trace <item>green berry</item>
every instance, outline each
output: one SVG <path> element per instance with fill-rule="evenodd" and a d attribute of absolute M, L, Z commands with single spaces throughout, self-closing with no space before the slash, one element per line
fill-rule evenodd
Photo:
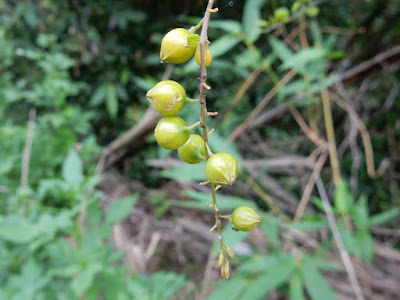
<path fill-rule="evenodd" d="M 165 116 L 159 121 L 155 129 L 154 134 L 156 139 L 160 146 L 166 149 L 171 150 L 176 149 L 183 145 L 188 139 L 190 134 L 189 132 L 187 123 L 181 118 L 177 116 Z"/>
<path fill-rule="evenodd" d="M 276 9 L 275 10 L 274 12 L 275 20 L 279 22 L 280 21 L 287 21 L 289 17 L 290 14 L 289 10 L 285 7 L 280 7 Z"/>
<path fill-rule="evenodd" d="M 177 28 L 168 32 L 164 37 L 161 44 L 160 58 L 162 62 L 178 64 L 187 62 L 193 55 L 195 51 L 195 47 L 190 47 L 188 43 L 188 39 L 189 35 L 191 35 L 189 31 L 185 29 L 181 28 Z"/>
<path fill-rule="evenodd" d="M 205 46 L 205 67 L 207 67 L 211 64 L 212 58 L 212 54 L 209 48 L 208 43 L 206 43 Z M 198 43 L 196 48 L 195 55 L 195 59 L 198 65 L 201 65 L 201 58 L 200 43 Z"/>
<path fill-rule="evenodd" d="M 260 216 L 251 208 L 247 206 L 241 206 L 237 208 L 236 208 L 232 214 L 231 217 L 231 221 L 235 228 L 241 231 L 250 231 L 260 224 L 261 224 L 262 220 Z"/>
<path fill-rule="evenodd" d="M 159 112 L 164 115 L 175 115 L 181 111 L 186 101 L 186 93 L 184 88 L 178 83 L 174 81 L 170 80 L 166 80 L 158 83 L 151 89 L 147 92 L 146 97 Z"/>
<path fill-rule="evenodd" d="M 237 163 L 234 157 L 227 153 L 217 153 L 210 157 L 207 162 L 205 171 L 207 179 L 212 183 L 219 185 L 232 185 L 236 179 L 238 175 L 238 168 Z"/>
<path fill-rule="evenodd" d="M 189 164 L 196 164 L 202 161 L 206 155 L 205 150 L 205 145 L 204 141 L 202 137 L 196 134 L 190 134 L 189 138 L 184 145 L 178 148 L 178 154 L 181 160 Z"/>

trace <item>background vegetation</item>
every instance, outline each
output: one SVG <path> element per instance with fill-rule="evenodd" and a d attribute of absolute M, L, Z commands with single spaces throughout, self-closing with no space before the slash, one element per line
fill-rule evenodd
<path fill-rule="evenodd" d="M 221 12 L 212 15 L 209 32 L 213 62 L 208 71 L 208 83 L 212 88 L 208 97 L 209 109 L 220 113 L 211 123 L 217 132 L 209 138 L 212 150 L 232 153 L 239 160 L 242 170 L 237 184 L 218 192 L 219 207 L 229 212 L 241 203 L 257 208 L 265 222 L 251 234 L 237 233 L 225 226 L 225 242 L 235 250 L 232 278 L 221 282 L 214 264 L 216 257 L 215 236 L 209 232 L 214 217 L 205 204 L 211 200 L 208 192 L 196 183 L 205 179 L 204 166 L 187 166 L 180 163 L 175 152 L 165 151 L 158 147 L 151 133 L 159 116 L 150 108 L 144 96 L 147 90 L 164 77 L 179 81 L 193 98 L 198 92 L 199 67 L 192 61 L 175 68 L 159 64 L 159 48 L 162 37 L 170 28 L 194 26 L 203 14 L 208 1 L 19 1 L 0 1 L 0 299 L 349 299 L 394 299 L 400 297 L 399 206 L 399 117 L 400 1 L 267 1 L 261 0 L 215 1 Z M 194 104 L 186 106 L 181 114 L 189 124 L 199 120 L 199 108 Z"/>

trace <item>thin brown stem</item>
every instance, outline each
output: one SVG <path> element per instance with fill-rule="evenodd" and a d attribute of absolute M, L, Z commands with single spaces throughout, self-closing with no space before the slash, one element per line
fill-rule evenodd
<path fill-rule="evenodd" d="M 199 89 L 200 93 L 199 100 L 201 106 L 200 125 L 203 130 L 203 136 L 205 144 L 206 156 L 206 160 L 212 155 L 208 145 L 208 133 L 206 121 L 206 118 L 208 114 L 207 109 L 206 100 L 206 96 L 205 91 L 209 88 L 206 82 L 207 78 L 207 74 L 205 64 L 205 45 L 207 41 L 207 33 L 210 16 L 212 9 L 214 1 L 210 0 L 207 7 L 204 18 L 200 37 L 200 60 L 201 58 L 200 71 L 201 73 L 199 79 L 200 80 Z M 210 183 L 213 201 L 213 205 L 215 216 L 215 223 L 218 233 L 218 238 L 220 245 L 220 250 L 223 257 L 224 263 L 221 267 L 221 274 L 224 278 L 228 278 L 229 274 L 224 267 L 228 262 L 226 256 L 225 249 L 223 241 L 221 223 L 219 212 L 216 199 L 216 188 L 214 184 Z"/>
<path fill-rule="evenodd" d="M 327 90 L 323 89 L 321 92 L 322 103 L 323 105 L 324 119 L 326 132 L 328 143 L 328 147 L 330 160 L 332 171 L 334 183 L 336 187 L 340 184 L 341 178 L 340 171 L 339 162 L 337 154 L 335 138 L 334 127 L 332 118 L 332 114 L 329 96 Z"/>

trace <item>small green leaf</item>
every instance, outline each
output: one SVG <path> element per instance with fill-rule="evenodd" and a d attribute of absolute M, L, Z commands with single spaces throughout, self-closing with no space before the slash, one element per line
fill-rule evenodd
<path fill-rule="evenodd" d="M 97 272 L 98 272 L 103 268 L 101 264 L 97 263 L 93 263 L 86 267 L 72 280 L 71 285 L 72 290 L 73 290 L 78 297 L 78 298 L 82 298 L 80 296 L 93 284 L 94 278 Z"/>
<path fill-rule="evenodd" d="M 276 266 L 268 268 L 265 268 L 262 274 L 257 276 L 254 280 L 249 282 L 246 286 L 245 290 L 241 295 L 241 299 L 265 299 L 265 296 L 272 290 L 277 288 L 283 284 L 293 272 L 295 265 L 295 261 L 293 257 L 289 255 L 285 255 L 280 257 Z"/>
<path fill-rule="evenodd" d="M 350 211 L 353 205 L 353 198 L 347 183 L 345 181 L 341 180 L 340 184 L 336 187 L 334 195 L 334 201 L 336 212 L 340 214 L 349 214 Z"/>
<path fill-rule="evenodd" d="M 201 162 L 198 164 L 193 165 L 187 164 L 183 164 L 173 168 L 168 169 L 159 173 L 163 177 L 175 180 L 185 180 L 198 181 L 202 181 L 206 180 L 205 171 L 205 162 Z"/>
<path fill-rule="evenodd" d="M 212 54 L 213 59 L 223 55 L 226 53 L 242 40 L 241 39 L 237 34 L 233 33 L 229 33 L 212 42 L 209 47 Z"/>
<path fill-rule="evenodd" d="M 320 230 L 318 229 L 326 228 L 329 226 L 328 222 L 325 220 L 314 220 L 306 221 L 308 220 L 304 220 L 299 222 L 293 223 L 288 225 L 289 228 L 302 230 L 305 231 Z"/>
<path fill-rule="evenodd" d="M 289 59 L 294 55 L 293 51 L 283 42 L 273 37 L 271 37 L 270 36 L 269 41 L 274 52 L 280 59 L 284 62 Z"/>
<path fill-rule="evenodd" d="M 243 13 L 242 23 L 243 31 L 248 41 L 252 43 L 257 40 L 261 33 L 259 27 L 258 22 L 261 18 L 261 11 L 262 7 L 266 0 L 249 0 L 245 2 Z"/>
<path fill-rule="evenodd" d="M 299 72 L 303 72 L 306 64 L 320 60 L 323 60 L 326 54 L 326 50 L 319 48 L 305 48 L 291 56 L 290 58 L 286 59 L 280 67 L 280 69 L 284 70 L 287 69 L 293 69 Z"/>
<path fill-rule="evenodd" d="M 80 157 L 74 148 L 71 148 L 68 153 L 63 163 L 62 170 L 62 175 L 65 181 L 66 181 L 73 186 L 77 186 L 82 182 L 83 178 L 83 171 L 82 162 Z"/>
<path fill-rule="evenodd" d="M 263 221 L 259 226 L 267 237 L 271 243 L 274 247 L 279 248 L 281 247 L 281 244 L 279 236 L 279 229 L 278 225 L 280 221 L 278 218 L 272 216 L 262 212 L 259 212 L 260 215 L 263 220 Z"/>
<path fill-rule="evenodd" d="M 399 216 L 400 214 L 400 209 L 398 208 L 393 208 L 387 211 L 371 216 L 368 223 L 370 227 L 373 226 L 377 226 L 386 223 Z"/>
<path fill-rule="evenodd" d="M 305 300 L 305 298 L 303 288 L 303 282 L 300 274 L 296 272 L 295 272 L 291 278 L 289 285 L 289 295 L 290 300 Z"/>
<path fill-rule="evenodd" d="M 116 117 L 116 116 L 118 112 L 118 103 L 117 90 L 115 85 L 110 83 L 109 82 L 106 86 L 106 107 L 109 114 L 112 118 Z"/>
<path fill-rule="evenodd" d="M 355 239 L 357 246 L 359 250 L 359 254 L 361 258 L 368 262 L 371 262 L 373 258 L 374 254 L 374 242 L 370 233 L 366 230 L 360 230 L 355 233 Z"/>
<path fill-rule="evenodd" d="M 190 48 L 194 48 L 198 46 L 197 45 L 200 41 L 200 36 L 197 34 L 192 34 L 188 36 L 188 44 Z"/>
<path fill-rule="evenodd" d="M 304 284 L 308 293 L 313 300 L 322 300 L 320 299 L 329 300 L 335 300 L 336 298 L 333 291 L 331 287 L 325 279 L 316 268 L 312 265 L 304 264 L 301 269 L 302 279 L 303 277 Z"/>
<path fill-rule="evenodd" d="M 113 224 L 122 220 L 130 214 L 131 210 L 134 206 L 139 197 L 139 193 L 137 193 L 133 195 L 128 197 L 123 198 L 111 204 L 107 210 L 105 222 L 109 225 Z"/>

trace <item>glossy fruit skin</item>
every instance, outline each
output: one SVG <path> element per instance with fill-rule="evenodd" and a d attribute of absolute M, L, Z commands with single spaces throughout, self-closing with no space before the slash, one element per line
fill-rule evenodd
<path fill-rule="evenodd" d="M 162 62 L 178 64 L 187 62 L 193 55 L 195 51 L 195 47 L 188 47 L 188 37 L 191 33 L 187 30 L 182 28 L 177 28 L 168 32 L 164 37 L 161 44 L 160 58 Z"/>
<path fill-rule="evenodd" d="M 151 103 L 157 111 L 166 116 L 170 115 L 174 115 L 180 112 L 183 108 L 186 101 L 186 94 L 185 90 L 179 83 L 172 80 L 166 80 L 157 83 L 154 87 L 147 92 L 146 97 Z"/>
<path fill-rule="evenodd" d="M 221 152 L 213 155 L 207 160 L 206 166 L 205 170 L 207 179 L 212 183 L 224 186 L 228 185 L 232 185 L 236 179 L 238 175 L 238 166 L 236 161 L 234 157 L 230 154 Z"/>
<path fill-rule="evenodd" d="M 206 154 L 205 151 L 205 146 L 204 139 L 200 136 L 196 134 L 190 134 L 189 138 L 184 145 L 178 148 L 178 154 L 181 160 L 189 164 L 196 164 L 202 161 Z"/>
<path fill-rule="evenodd" d="M 231 217 L 232 223 L 235 227 L 237 229 L 241 231 L 250 231 L 260 224 L 261 224 L 262 220 L 260 216 L 251 208 L 247 206 L 239 206 L 241 207 L 236 208 L 232 214 Z"/>
<path fill-rule="evenodd" d="M 211 64 L 212 60 L 212 54 L 207 43 L 205 45 L 205 67 L 207 67 Z M 195 59 L 198 65 L 201 65 L 201 60 L 200 47 L 200 43 L 199 43 L 196 48 L 195 55 Z"/>
<path fill-rule="evenodd" d="M 166 116 L 160 119 L 155 129 L 154 134 L 155 137 L 160 146 L 164 148 L 169 150 L 173 150 L 178 148 L 184 144 L 188 139 L 190 134 L 187 128 L 188 126 L 186 122 L 181 118 L 177 116 Z"/>

